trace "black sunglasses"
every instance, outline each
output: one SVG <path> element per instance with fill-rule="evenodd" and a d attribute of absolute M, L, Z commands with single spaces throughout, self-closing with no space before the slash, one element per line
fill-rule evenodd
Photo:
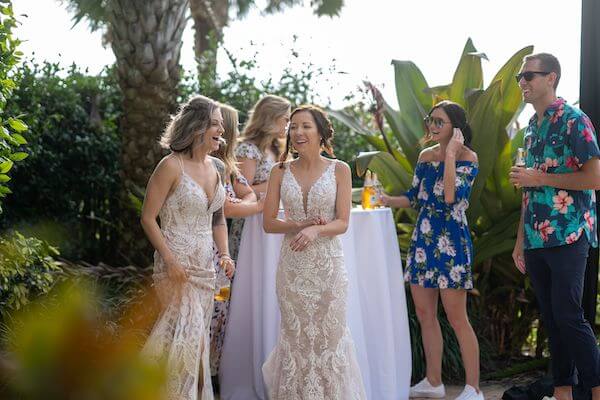
<path fill-rule="evenodd" d="M 432 124 L 435 128 L 440 129 L 446 124 L 451 122 L 445 121 L 441 118 L 437 117 L 427 116 L 423 119 L 426 126 L 431 126 Z"/>
<path fill-rule="evenodd" d="M 517 82 L 518 84 L 523 77 L 527 82 L 528 82 L 532 80 L 535 76 L 537 74 L 545 76 L 546 75 L 550 74 L 552 72 L 540 71 L 526 71 L 520 73 L 515 76 Z"/>

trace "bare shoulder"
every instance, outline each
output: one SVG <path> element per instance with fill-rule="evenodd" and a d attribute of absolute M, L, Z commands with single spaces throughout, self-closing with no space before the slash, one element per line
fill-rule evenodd
<path fill-rule="evenodd" d="M 343 161 L 339 160 L 334 160 L 333 163 L 335 163 L 335 174 L 339 176 L 346 176 L 346 175 L 350 176 L 351 174 L 351 169 L 347 163 Z"/>
<path fill-rule="evenodd" d="M 280 179 L 283 175 L 284 172 L 286 168 L 289 168 L 289 164 L 286 162 L 278 162 L 273 165 L 271 169 L 270 174 L 271 179 Z"/>
<path fill-rule="evenodd" d="M 436 145 L 423 149 L 420 153 L 418 158 L 418 162 L 429 162 L 435 160 L 438 152 L 439 152 L 439 145 Z"/>
<path fill-rule="evenodd" d="M 350 168 L 350 166 L 343 161 L 339 160 L 332 161 L 335 163 L 335 171 L 334 171 L 336 179 L 346 181 L 351 181 L 352 179 L 352 171 Z"/>
<path fill-rule="evenodd" d="M 182 169 L 181 164 L 182 160 L 178 159 L 178 156 L 172 153 L 162 158 L 155 168 L 155 173 L 158 173 L 166 175 L 171 175 L 176 176 L 180 174 Z"/>
<path fill-rule="evenodd" d="M 467 161 L 477 163 L 478 161 L 478 157 L 476 152 L 467 147 L 465 147 L 463 152 L 461 154 L 460 160 L 463 161 Z"/>

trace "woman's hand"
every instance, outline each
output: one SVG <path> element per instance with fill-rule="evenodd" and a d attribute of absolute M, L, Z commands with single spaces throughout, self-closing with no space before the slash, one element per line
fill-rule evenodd
<path fill-rule="evenodd" d="M 320 229 L 319 225 L 324 225 L 322 224 L 316 224 L 305 228 L 300 231 L 290 243 L 290 246 L 293 251 L 301 251 L 305 250 L 307 246 L 319 237 L 319 233 Z"/>
<path fill-rule="evenodd" d="M 452 137 L 449 142 L 446 150 L 446 154 L 456 158 L 460 151 L 462 150 L 464 142 L 464 137 L 462 131 L 458 128 L 454 128 Z"/>
<path fill-rule="evenodd" d="M 513 166 L 509 175 L 509 179 L 511 183 L 517 187 L 537 187 L 542 186 L 542 178 L 545 173 L 537 169 L 532 168 L 528 168 Z"/>
<path fill-rule="evenodd" d="M 170 260 L 165 262 L 167 275 L 172 282 L 181 284 L 187 281 L 188 277 L 187 273 L 183 266 L 179 262 L 175 260 Z"/>
<path fill-rule="evenodd" d="M 526 274 L 526 266 L 524 260 L 524 247 L 523 238 L 517 238 L 512 254 L 513 261 L 516 267 L 522 274 Z"/>
<path fill-rule="evenodd" d="M 235 272 L 235 263 L 233 259 L 228 255 L 222 255 L 219 260 L 219 264 L 221 268 L 225 271 L 226 276 L 231 280 Z"/>
<path fill-rule="evenodd" d="M 381 201 L 382 204 L 387 207 L 390 207 L 390 202 L 392 199 L 392 197 L 385 193 L 382 193 L 380 197 Z"/>
<path fill-rule="evenodd" d="M 231 196 L 227 196 L 227 201 L 228 201 L 233 204 L 241 203 L 242 201 L 243 200 L 236 197 Z"/>

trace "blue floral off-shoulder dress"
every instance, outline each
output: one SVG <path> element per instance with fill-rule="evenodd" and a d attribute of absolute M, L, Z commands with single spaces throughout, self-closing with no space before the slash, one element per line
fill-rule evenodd
<path fill-rule="evenodd" d="M 473 285 L 471 265 L 473 252 L 472 242 L 465 212 L 469 205 L 468 201 L 474 180 L 478 172 L 478 164 L 470 161 L 456 161 L 456 182 L 455 203 L 447 204 L 444 200 L 444 187 L 443 182 L 444 162 L 419 162 L 416 167 L 411 188 L 405 195 L 409 198 L 412 207 L 419 211 L 407 257 L 405 281 L 428 288 L 472 289 Z"/>

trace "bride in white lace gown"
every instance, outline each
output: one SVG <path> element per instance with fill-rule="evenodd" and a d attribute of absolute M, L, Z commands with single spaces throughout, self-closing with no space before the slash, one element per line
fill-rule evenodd
<path fill-rule="evenodd" d="M 153 278 L 163 309 L 142 351 L 143 355 L 153 361 L 166 363 L 167 372 L 166 397 L 170 400 L 213 400 L 213 394 L 210 377 L 209 356 L 209 330 L 213 307 L 215 276 L 213 260 L 213 239 L 221 255 L 221 265 L 229 277 L 233 275 L 234 265 L 228 254 L 226 225 L 222 210 L 225 194 L 220 178 L 223 174 L 223 165 L 221 161 L 207 155 L 219 147 L 219 139 L 223 132 L 223 120 L 218 105 L 210 99 L 198 96 L 183 106 L 178 114 L 174 117 L 161 140 L 161 144 L 174 152 L 159 163 L 148 183 L 142 214 L 142 226 L 155 249 Z M 160 217 L 160 227 L 157 222 L 156 217 Z"/>
<path fill-rule="evenodd" d="M 263 373 L 269 400 L 354 400 L 366 398 L 361 375 L 356 358 L 355 348 L 346 323 L 346 302 L 348 285 L 341 244 L 337 236 L 347 230 L 351 204 L 351 173 L 347 164 L 320 156 L 322 148 L 331 153 L 331 141 L 333 130 L 325 114 L 316 106 L 304 106 L 292 112 L 288 140 L 300 156 L 297 160 L 280 164 L 274 167 L 271 173 L 264 210 L 264 229 L 270 233 L 285 233 L 276 279 L 276 287 L 281 316 L 281 327 L 277 345 L 263 366 Z M 285 208 L 285 220 L 277 218 L 280 198 Z"/>

